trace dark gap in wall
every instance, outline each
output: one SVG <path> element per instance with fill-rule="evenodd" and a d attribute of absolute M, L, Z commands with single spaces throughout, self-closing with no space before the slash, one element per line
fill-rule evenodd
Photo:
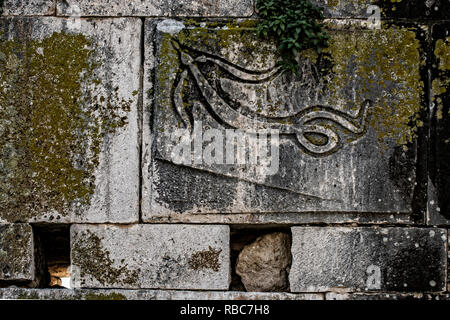
<path fill-rule="evenodd" d="M 420 69 L 421 78 L 424 84 L 424 93 L 422 97 L 422 103 L 425 107 L 420 111 L 419 115 L 425 126 L 418 128 L 417 147 L 416 184 L 414 190 L 412 207 L 413 211 L 411 218 L 415 223 L 426 223 L 428 192 L 428 173 L 430 169 L 430 161 L 433 156 L 431 150 L 433 146 L 432 129 L 433 131 L 432 118 L 430 106 L 431 100 L 431 92 L 432 88 L 430 71 L 432 67 L 432 63 L 433 49 L 431 49 L 432 35 L 431 36 L 432 24 L 428 23 L 428 27 L 423 36 L 417 35 L 423 49 L 422 55 L 424 55 L 425 63 Z"/>
<path fill-rule="evenodd" d="M 230 253 L 231 275 L 231 282 L 229 290 L 232 291 L 262 291 L 264 290 L 247 290 L 241 278 L 237 273 L 237 264 L 239 255 L 246 246 L 250 245 L 261 237 L 276 233 L 283 233 L 289 237 L 289 256 L 290 254 L 290 249 L 292 242 L 292 234 L 289 226 L 274 226 L 270 225 L 264 226 L 258 225 L 260 226 L 231 226 L 230 237 Z M 265 291 L 270 292 L 290 292 L 288 278 L 286 278 L 287 286 L 281 290 Z M 288 271 L 292 262 L 292 256 L 289 266 Z M 255 272 L 259 272 L 262 270 L 255 270 Z"/>
<path fill-rule="evenodd" d="M 144 102 L 144 76 L 145 54 L 145 18 L 140 18 L 141 22 L 140 47 L 140 72 L 139 76 L 138 115 L 138 128 L 139 132 L 138 135 L 139 157 L 138 164 L 139 162 L 139 180 L 138 189 L 139 199 L 138 208 L 139 222 L 142 223 L 142 199 L 143 171 L 143 163 L 142 159 L 143 155 L 143 124 Z"/>
<path fill-rule="evenodd" d="M 39 259 L 43 261 L 40 263 L 43 269 L 43 279 L 46 279 L 42 287 L 53 288 L 63 288 L 61 279 L 70 277 L 70 225 L 63 224 L 53 225 L 46 224 L 33 226 L 34 233 L 37 240 L 34 245 L 39 247 L 40 252 Z"/>

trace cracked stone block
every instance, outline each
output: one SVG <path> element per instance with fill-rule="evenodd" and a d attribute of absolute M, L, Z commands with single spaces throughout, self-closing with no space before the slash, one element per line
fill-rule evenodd
<path fill-rule="evenodd" d="M 26 16 L 49 15 L 55 14 L 56 0 L 4 0 L 0 2 L 0 15 L 9 16 Z"/>
<path fill-rule="evenodd" d="M 112 0 L 98 0 L 94 2 L 87 0 L 67 0 L 58 2 L 57 9 L 57 15 L 66 16 L 174 16 L 197 17 L 247 17 L 252 15 L 253 11 L 253 0 L 209 0 L 205 1 L 197 0 L 152 0 L 134 1 Z"/>
<path fill-rule="evenodd" d="M 230 279 L 229 244 L 229 227 L 217 225 L 202 226 L 198 225 L 136 225 L 132 226 L 82 225 L 72 225 L 71 230 L 71 262 L 71 279 L 73 288 L 127 288 L 211 290 L 228 290 Z"/>
<path fill-rule="evenodd" d="M 75 20 L 51 17 L 39 18 L 0 18 L 0 61 L 0 90 L 7 93 L 0 96 L 0 208 L 0 222 L 106 222 L 129 223 L 138 221 L 139 158 L 138 143 L 138 95 L 139 85 L 141 20 L 133 18 L 92 20 Z"/>
<path fill-rule="evenodd" d="M 284 73 L 276 66 L 277 54 L 273 43 L 263 41 L 255 35 L 255 21 L 248 20 L 233 25 L 184 23 L 170 20 L 159 22 L 146 20 L 146 52 L 155 52 L 157 57 L 145 66 L 144 102 L 143 221 L 180 221 L 222 223 L 255 223 L 273 221 L 285 223 L 326 220 L 323 215 L 306 214 L 316 212 L 331 214 L 346 221 L 361 221 L 370 215 L 373 221 L 408 221 L 412 210 L 416 181 L 416 135 L 423 124 L 418 115 L 426 106 L 423 101 L 422 54 L 426 32 L 419 26 L 394 26 L 379 31 L 353 27 L 348 29 L 329 23 L 330 47 L 320 56 L 310 51 L 300 53 L 300 75 Z"/>
<path fill-rule="evenodd" d="M 448 191 L 450 187 L 450 165 L 448 160 L 450 156 L 450 46 L 450 23 L 435 24 L 432 29 L 431 58 L 432 63 L 431 74 L 431 113 L 432 119 L 430 131 L 431 133 L 431 145 L 429 158 L 428 191 L 428 223 L 436 225 L 450 224 L 450 199 Z"/>
<path fill-rule="evenodd" d="M 0 281 L 31 281 L 35 280 L 35 266 L 34 245 L 33 232 L 31 226 L 27 224 L 0 224 Z"/>
<path fill-rule="evenodd" d="M 289 279 L 292 292 L 359 291 L 430 292 L 445 291 L 446 287 L 447 231 L 443 229 L 431 228 L 375 228 L 363 227 L 359 228 L 341 227 L 292 227 L 292 234 L 293 239 L 292 250 L 293 260 Z"/>
<path fill-rule="evenodd" d="M 370 24 L 374 23 L 373 19 L 382 18 L 380 19 L 400 18 L 413 20 L 422 19 L 446 19 L 450 12 L 450 3 L 446 0 L 405 0 L 401 1 L 381 0 L 310 0 L 313 4 L 324 9 L 324 16 L 328 18 L 352 18 L 367 19 Z"/>

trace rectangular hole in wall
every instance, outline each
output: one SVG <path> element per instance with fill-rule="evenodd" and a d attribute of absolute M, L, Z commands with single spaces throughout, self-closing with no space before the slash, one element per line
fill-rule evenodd
<path fill-rule="evenodd" d="M 44 286 L 48 288 L 70 288 L 70 225 L 43 225 L 33 226 L 33 227 L 37 240 L 35 245 L 39 247 L 37 251 L 41 252 L 40 255 L 42 261 L 39 262 L 40 266 L 43 270 L 45 282 Z"/>

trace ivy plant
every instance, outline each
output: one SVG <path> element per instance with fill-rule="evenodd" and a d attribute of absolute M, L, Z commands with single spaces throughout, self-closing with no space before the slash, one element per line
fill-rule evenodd
<path fill-rule="evenodd" d="M 307 49 L 314 49 L 320 54 L 324 48 L 328 46 L 328 41 L 329 37 L 323 29 L 323 25 L 320 21 L 323 17 L 322 9 L 315 6 L 307 0 L 257 0 L 258 15 L 262 18 L 256 29 L 259 36 L 268 39 L 275 40 L 277 44 L 277 48 L 281 58 L 279 62 L 284 72 L 289 71 L 297 74 L 299 67 L 297 57 L 300 52 Z"/>

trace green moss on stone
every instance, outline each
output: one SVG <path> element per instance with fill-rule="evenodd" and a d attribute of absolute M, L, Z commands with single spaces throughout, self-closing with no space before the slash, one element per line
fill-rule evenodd
<path fill-rule="evenodd" d="M 445 39 L 440 39 L 436 41 L 435 49 L 434 53 L 438 61 L 438 69 L 441 74 L 439 78 L 434 79 L 432 83 L 432 88 L 433 94 L 435 98 L 435 102 L 437 107 L 437 118 L 442 120 L 444 107 L 443 104 L 442 97 L 447 91 L 450 84 L 450 80 L 448 76 L 444 76 L 444 72 L 445 73 L 450 71 L 450 36 Z"/>
<path fill-rule="evenodd" d="M 31 235 L 32 237 L 31 226 L 19 224 L 15 225 L 5 225 L 0 225 L 0 275 L 3 275 L 3 279 L 7 280 L 5 273 L 15 276 L 20 275 L 28 275 L 32 263 L 31 258 L 32 242 Z M 28 248 L 31 252 L 25 252 Z"/>
<path fill-rule="evenodd" d="M 89 204 L 95 185 L 94 169 L 99 165 L 99 156 L 104 137 L 127 123 L 126 112 L 130 111 L 130 101 L 126 101 L 118 97 L 118 88 L 106 88 L 108 96 L 96 94 L 104 88 L 97 76 L 97 71 L 101 64 L 92 41 L 83 35 L 62 33 L 55 33 L 41 40 L 26 40 L 22 39 L 8 40 L 0 39 L 0 151 L 2 155 L 0 162 L 0 200 L 1 218 L 7 221 L 26 221 L 50 212 L 65 216 L 74 208 Z"/>
<path fill-rule="evenodd" d="M 189 267 L 195 270 L 204 269 L 211 269 L 216 272 L 220 270 L 219 257 L 222 250 L 220 249 L 215 249 L 209 246 L 209 250 L 206 250 L 193 253 L 189 261 Z"/>
<path fill-rule="evenodd" d="M 84 297 L 85 300 L 127 300 L 127 299 L 123 294 L 117 293 L 102 294 L 92 293 L 93 292 L 86 294 Z"/>
<path fill-rule="evenodd" d="M 423 63 L 420 57 L 420 43 L 414 31 L 406 28 L 393 27 L 386 29 L 368 31 L 338 32 L 331 35 L 329 48 L 324 50 L 328 55 L 333 65 L 332 70 L 332 76 L 328 86 L 331 96 L 331 103 L 335 105 L 354 106 L 351 108 L 357 108 L 367 99 L 373 100 L 374 104 L 371 110 L 372 116 L 370 126 L 375 129 L 381 142 L 392 139 L 401 145 L 409 143 L 416 137 L 417 128 L 423 125 L 419 117 L 419 113 L 422 108 L 423 83 L 420 76 L 420 68 Z M 347 93 L 352 92 L 351 98 Z"/>
<path fill-rule="evenodd" d="M 18 300 L 39 300 L 40 298 L 38 293 L 36 292 L 21 292 L 17 297 Z"/>
<path fill-rule="evenodd" d="M 82 279 L 88 277 L 94 277 L 101 285 L 109 285 L 121 283 L 121 284 L 136 285 L 138 278 L 138 274 L 136 270 L 131 270 L 127 269 L 127 264 L 123 264 L 123 260 L 120 267 L 115 267 L 116 263 L 111 259 L 110 254 L 102 245 L 102 239 L 95 234 L 88 230 L 86 230 L 79 234 L 77 240 L 72 247 L 72 263 L 80 268 L 80 276 Z"/>

